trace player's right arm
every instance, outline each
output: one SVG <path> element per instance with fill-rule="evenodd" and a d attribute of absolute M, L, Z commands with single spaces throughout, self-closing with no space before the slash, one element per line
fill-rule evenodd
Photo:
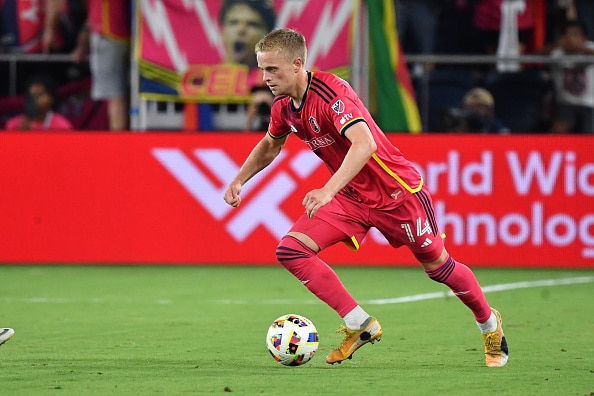
<path fill-rule="evenodd" d="M 241 201 L 240 195 L 242 186 L 255 175 L 266 167 L 277 157 L 285 143 L 288 135 L 281 138 L 273 138 L 268 132 L 259 143 L 254 147 L 237 174 L 230 183 L 225 191 L 224 198 L 225 202 L 234 207 L 237 207 Z"/>

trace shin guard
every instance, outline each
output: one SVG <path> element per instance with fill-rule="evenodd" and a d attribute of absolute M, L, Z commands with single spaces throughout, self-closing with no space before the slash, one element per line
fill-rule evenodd
<path fill-rule="evenodd" d="M 449 254 L 445 261 L 438 267 L 430 271 L 426 271 L 427 275 L 433 280 L 447 285 L 452 291 L 467 307 L 471 309 L 477 322 L 481 323 L 487 321 L 491 314 L 491 309 L 477 280 L 470 268 L 463 264 L 456 262 Z"/>
<path fill-rule="evenodd" d="M 358 304 L 346 289 L 335 272 L 308 247 L 297 239 L 291 236 L 284 236 L 278 246 L 276 252 L 277 260 L 315 295 L 336 311 L 342 317 L 355 308 Z"/>

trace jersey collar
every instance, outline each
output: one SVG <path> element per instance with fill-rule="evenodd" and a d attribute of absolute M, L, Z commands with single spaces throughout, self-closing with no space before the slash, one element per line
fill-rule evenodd
<path fill-rule="evenodd" d="M 313 72 L 309 71 L 307 72 L 308 76 L 308 80 L 307 87 L 302 98 L 300 105 L 298 108 L 295 107 L 292 100 L 289 101 L 291 110 L 295 112 L 300 112 L 304 105 L 306 100 L 307 95 L 311 85 L 311 83 L 313 76 Z"/>

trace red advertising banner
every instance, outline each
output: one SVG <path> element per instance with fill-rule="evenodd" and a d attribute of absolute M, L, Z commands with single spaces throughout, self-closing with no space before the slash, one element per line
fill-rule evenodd
<path fill-rule="evenodd" d="M 328 177 L 328 171 L 302 142 L 292 136 L 277 160 L 244 187 L 242 205 L 234 209 L 225 204 L 222 197 L 227 184 L 261 135 L 236 133 L 181 134 L 177 133 L 121 134 L 82 133 L 3 133 L 0 138 L 0 263 L 275 264 L 275 246 L 303 210 L 300 202 L 307 192 L 322 185 Z M 594 138 L 573 136 L 395 135 L 389 137 L 420 169 L 433 196 L 438 223 L 447 236 L 446 246 L 454 258 L 474 266 L 594 267 Z M 375 229 L 368 236 L 357 253 L 337 244 L 320 254 L 328 263 L 343 265 L 414 265 L 414 258 L 405 248 L 393 250 Z"/>
<path fill-rule="evenodd" d="M 335 71 L 344 78 L 348 78 L 344 71 L 350 69 L 351 46 L 354 21 L 359 4 L 359 0 L 264 0 L 235 4 L 218 0 L 139 0 L 137 4 L 137 30 L 135 46 L 135 53 L 141 76 L 153 83 L 141 85 L 141 92 L 161 97 L 181 98 L 211 102 L 233 102 L 249 100 L 250 88 L 255 85 L 262 85 L 260 72 L 255 63 L 254 47 L 258 40 L 275 27 L 298 28 L 308 41 L 307 67 L 311 70 L 319 69 Z"/>

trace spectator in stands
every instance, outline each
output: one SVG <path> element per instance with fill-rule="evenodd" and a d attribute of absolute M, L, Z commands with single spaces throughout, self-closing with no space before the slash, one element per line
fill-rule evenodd
<path fill-rule="evenodd" d="M 251 91 L 251 100 L 248 106 L 246 123 L 245 128 L 246 131 L 267 131 L 270 119 L 270 112 L 274 96 L 271 91 L 267 86 L 254 86 Z"/>
<path fill-rule="evenodd" d="M 32 78 L 29 83 L 27 92 L 25 96 L 24 114 L 18 115 L 8 120 L 6 124 L 6 130 L 26 130 L 30 131 L 37 130 L 68 130 L 72 129 L 71 123 L 64 117 L 52 110 L 56 99 L 56 85 L 54 81 L 46 76 L 40 75 Z"/>
<path fill-rule="evenodd" d="M 578 21 L 567 21 L 564 30 L 564 34 L 551 51 L 551 56 L 558 59 L 559 63 L 552 64 L 552 75 L 555 91 L 555 113 L 550 132 L 557 133 L 583 132 L 594 133 L 594 63 L 576 64 L 563 58 L 567 55 L 594 55 L 594 42 L 587 40 L 586 35 L 585 25 Z"/>
<path fill-rule="evenodd" d="M 222 33 L 226 54 L 225 62 L 243 64 L 253 68 L 257 66 L 256 57 L 254 51 L 255 45 L 261 38 L 275 27 L 276 14 L 271 0 L 224 0 L 220 10 L 220 21 L 222 29 Z"/>
<path fill-rule="evenodd" d="M 41 39 L 41 51 L 44 53 L 68 53 L 72 51 L 76 45 L 77 37 L 86 20 L 86 12 L 84 0 L 44 0 L 46 1 L 43 31 Z"/>
<path fill-rule="evenodd" d="M 491 134 L 507 134 L 511 130 L 499 120 L 495 118 L 495 106 L 494 99 L 490 92 L 483 88 L 477 87 L 468 91 L 463 98 L 464 107 L 461 109 L 452 109 L 446 116 L 446 124 L 450 125 L 449 129 L 454 132 L 467 132 Z"/>
<path fill-rule="evenodd" d="M 434 54 L 436 50 L 438 15 L 441 6 L 442 0 L 395 0 L 396 19 L 399 40 L 402 44 L 403 48 L 406 53 L 417 53 L 427 55 Z M 419 65 L 415 65 L 413 69 L 413 75 L 422 75 L 422 67 Z"/>
<path fill-rule="evenodd" d="M 518 3 L 513 9 L 517 14 L 517 26 L 519 45 L 519 53 L 522 54 L 528 52 L 526 47 L 530 44 L 534 25 L 534 20 L 531 7 L 527 6 L 525 0 L 475 0 L 473 20 L 473 24 L 477 32 L 478 46 L 479 52 L 483 52 L 489 54 L 495 54 L 498 49 L 503 20 L 502 7 L 502 3 L 506 2 L 510 3 Z"/>
<path fill-rule="evenodd" d="M 66 0 L 45 0 L 45 12 L 44 19 L 42 23 L 41 46 L 40 52 L 47 53 L 60 52 L 64 46 L 64 40 L 60 31 L 60 25 L 62 18 L 66 15 L 67 5 Z"/>
<path fill-rule="evenodd" d="M 130 0 L 88 0 L 87 4 L 88 22 L 85 28 L 80 33 L 77 46 L 73 53 L 74 61 L 81 61 L 85 55 L 89 54 L 92 82 L 91 95 L 94 100 L 107 100 L 108 106 L 109 129 L 115 131 L 127 130 L 129 124 L 128 85 L 130 68 L 129 63 L 129 56 L 131 32 L 131 5 Z"/>
<path fill-rule="evenodd" d="M 576 8 L 576 18 L 580 20 L 584 23 L 586 31 L 587 39 L 590 41 L 594 41 L 594 2 L 591 0 L 573 0 Z"/>
<path fill-rule="evenodd" d="M 501 134 L 506 134 L 510 132 L 510 129 L 495 117 L 495 106 L 494 99 L 490 92 L 483 88 L 478 87 L 472 89 L 464 96 L 465 116 L 465 120 L 464 131 L 492 134 L 498 133 Z"/>
<path fill-rule="evenodd" d="M 563 13 L 563 19 L 568 20 L 581 20 L 585 26 L 588 40 L 594 41 L 594 2 L 591 0 L 556 0 L 556 4 L 552 8 L 560 9 Z"/>
<path fill-rule="evenodd" d="M 0 2 L 0 17 L 1 19 L 0 28 L 2 52 L 19 53 L 38 53 L 42 52 L 42 39 L 45 35 L 52 37 L 52 46 L 58 48 L 60 45 L 60 39 L 57 30 L 57 26 L 45 21 L 51 20 L 63 10 L 62 6 L 63 0 L 30 1 L 24 0 L 6 0 Z"/>

